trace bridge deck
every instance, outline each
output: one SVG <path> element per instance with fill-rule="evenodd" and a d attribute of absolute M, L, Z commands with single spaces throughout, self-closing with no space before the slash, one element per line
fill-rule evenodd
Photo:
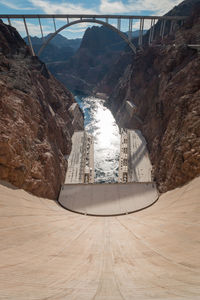
<path fill-rule="evenodd" d="M 107 14 L 0 14 L 0 18 L 10 18 L 14 19 L 23 18 L 29 19 L 48 18 L 57 18 L 64 19 L 68 18 L 72 19 L 81 18 L 90 18 L 107 19 L 105 18 L 114 19 L 119 19 L 117 18 L 124 19 L 156 19 L 175 20 L 183 20 L 189 17 L 185 16 L 156 16 L 136 15 L 117 15 L 111 14 L 113 15 Z"/>

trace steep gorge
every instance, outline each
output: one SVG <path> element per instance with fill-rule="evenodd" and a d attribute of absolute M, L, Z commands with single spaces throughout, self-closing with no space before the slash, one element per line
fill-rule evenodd
<path fill-rule="evenodd" d="M 75 101 L 71 93 L 60 83 L 53 77 L 44 64 L 37 57 L 31 57 L 29 50 L 25 43 L 16 30 L 0 21 L 0 179 L 8 181 L 17 187 L 22 188 L 38 196 L 54 199 L 58 196 L 60 187 L 64 180 L 67 167 L 66 155 L 69 155 L 71 148 L 71 137 L 75 129 L 83 129 L 83 116 L 81 111 L 78 112 L 77 120 L 76 121 L 68 109 Z"/>
<path fill-rule="evenodd" d="M 175 35 L 166 38 L 165 45 L 150 47 L 146 47 L 144 51 L 132 56 L 132 61 L 123 72 L 123 76 L 115 72 L 115 66 L 113 66 L 113 72 L 109 73 L 101 84 L 101 90 L 104 89 L 110 93 L 107 104 L 111 109 L 119 125 L 123 127 L 140 129 L 147 140 L 151 158 L 154 168 L 153 174 L 159 189 L 162 192 L 169 190 L 182 185 L 200 174 L 200 57 L 196 50 L 191 49 L 186 45 L 191 44 L 199 44 L 200 38 L 199 32 L 200 26 L 199 10 L 196 10 L 194 15 L 188 20 L 186 24 L 176 31 Z M 127 100 L 137 106 L 137 113 L 130 117 L 125 106 Z M 109 82 L 117 82 L 117 84 L 107 88 Z M 118 60 L 118 66 L 123 58 L 123 57 Z"/>
<path fill-rule="evenodd" d="M 119 51 L 124 47 L 115 36 L 110 39 L 110 34 L 106 29 L 95 27 L 87 31 L 81 47 L 75 56 L 67 63 L 52 70 L 55 75 L 73 90 L 78 90 L 88 92 L 103 92 L 110 96 L 107 103 L 121 127 L 134 128 L 140 129 L 147 140 L 151 158 L 154 168 L 153 175 L 161 192 L 167 191 L 183 184 L 200 174 L 200 67 L 200 59 L 196 50 L 190 49 L 187 44 L 200 44 L 199 30 L 200 26 L 199 11 L 197 8 L 194 14 L 185 25 L 176 30 L 176 34 L 166 37 L 164 44 L 160 41 L 152 47 L 147 47 L 136 55 L 129 52 L 127 48 L 123 52 Z M 71 152 L 71 139 L 74 129 L 83 129 L 83 116 L 80 110 L 76 121 L 69 109 L 74 101 L 73 96 L 50 73 L 41 61 L 31 56 L 26 45 L 14 28 L 7 26 L 1 22 L 0 27 L 0 139 L 0 178 L 37 195 L 55 199 L 63 182 L 67 166 L 66 157 Z M 137 106 L 137 111 L 134 116 L 130 116 L 126 108 L 127 99 Z M 182 8 L 190 6 L 199 1 L 193 0 L 187 0 L 182 3 Z M 95 44 L 94 40 L 96 31 L 100 36 Z M 175 15 L 180 6 L 172 10 Z M 102 43 L 106 34 L 108 38 Z M 114 53 L 111 60 L 110 53 Z"/>
<path fill-rule="evenodd" d="M 72 91 L 77 92 L 88 94 L 92 94 L 94 89 L 98 83 L 102 80 L 105 75 L 110 69 L 112 65 L 121 52 L 125 48 L 125 43 L 117 33 L 103 26 L 99 27 L 97 26 L 93 26 L 85 31 L 80 47 L 74 55 L 68 61 L 64 62 L 59 62 L 48 64 L 48 67 L 52 74 L 68 88 Z"/>

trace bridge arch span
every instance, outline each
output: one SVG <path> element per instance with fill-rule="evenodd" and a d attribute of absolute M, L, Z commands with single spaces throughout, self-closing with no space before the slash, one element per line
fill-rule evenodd
<path fill-rule="evenodd" d="M 40 49 L 38 53 L 38 56 L 40 56 L 44 49 L 49 43 L 58 33 L 67 28 L 73 25 L 80 23 L 95 23 L 100 24 L 107 27 L 115 32 L 127 43 L 134 53 L 136 53 L 136 48 L 133 44 L 128 38 L 125 34 L 115 27 L 103 21 L 94 19 L 79 19 L 81 20 L 77 20 L 64 25 L 54 32 L 44 43 Z"/>

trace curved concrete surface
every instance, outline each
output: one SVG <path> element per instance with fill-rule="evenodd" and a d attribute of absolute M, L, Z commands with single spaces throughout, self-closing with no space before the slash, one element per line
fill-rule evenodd
<path fill-rule="evenodd" d="M 63 209 L 59 205 L 52 201 L 35 197 L 21 190 L 14 189 L 0 185 L 0 300 L 45 300 L 128 300 L 155 299 L 165 300 L 200 299 L 200 223 L 199 219 L 200 201 L 200 177 L 185 186 L 162 195 L 158 201 L 148 209 L 129 215 L 114 217 L 93 217 L 76 214 Z"/>
<path fill-rule="evenodd" d="M 121 183 L 107 184 L 68 184 L 64 185 L 60 193 L 59 199 L 59 203 L 65 208 L 72 211 L 84 214 L 96 216 L 109 216 L 125 214 L 143 209 L 153 204 L 157 199 L 158 195 L 155 183 L 143 183 L 135 182 L 125 184 Z"/>

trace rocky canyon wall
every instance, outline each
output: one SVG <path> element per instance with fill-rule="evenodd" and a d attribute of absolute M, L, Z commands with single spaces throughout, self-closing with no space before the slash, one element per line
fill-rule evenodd
<path fill-rule="evenodd" d="M 151 158 L 154 168 L 154 177 L 161 192 L 167 191 L 183 184 L 200 174 L 200 56 L 197 51 L 188 47 L 188 44 L 200 44 L 200 22 L 199 11 L 196 9 L 196 13 L 188 20 L 184 26 L 177 30 L 174 36 L 168 36 L 165 41 L 165 45 L 160 42 L 159 46 L 148 47 L 143 51 L 132 57 L 132 61 L 120 75 L 117 84 L 109 91 L 110 95 L 107 104 L 111 109 L 120 126 L 130 128 L 136 128 L 140 129 L 147 140 Z M 137 111 L 135 115 L 130 116 L 127 110 L 126 100 L 137 106 Z M 117 75 L 113 71 L 104 80 L 103 85 L 107 88 L 106 82 L 112 82 Z"/>
<path fill-rule="evenodd" d="M 36 195 L 48 198 L 55 199 L 58 195 L 60 187 L 64 180 L 67 167 L 66 156 L 71 152 L 71 137 L 75 129 L 83 129 L 83 115 L 80 110 L 75 116 L 79 119 L 74 121 L 74 116 L 71 112 L 70 108 L 75 101 L 69 91 L 50 74 L 45 65 L 37 58 L 31 56 L 25 43 L 15 29 L 0 22 L 0 179 L 10 182 L 17 187 L 22 188 Z"/>

